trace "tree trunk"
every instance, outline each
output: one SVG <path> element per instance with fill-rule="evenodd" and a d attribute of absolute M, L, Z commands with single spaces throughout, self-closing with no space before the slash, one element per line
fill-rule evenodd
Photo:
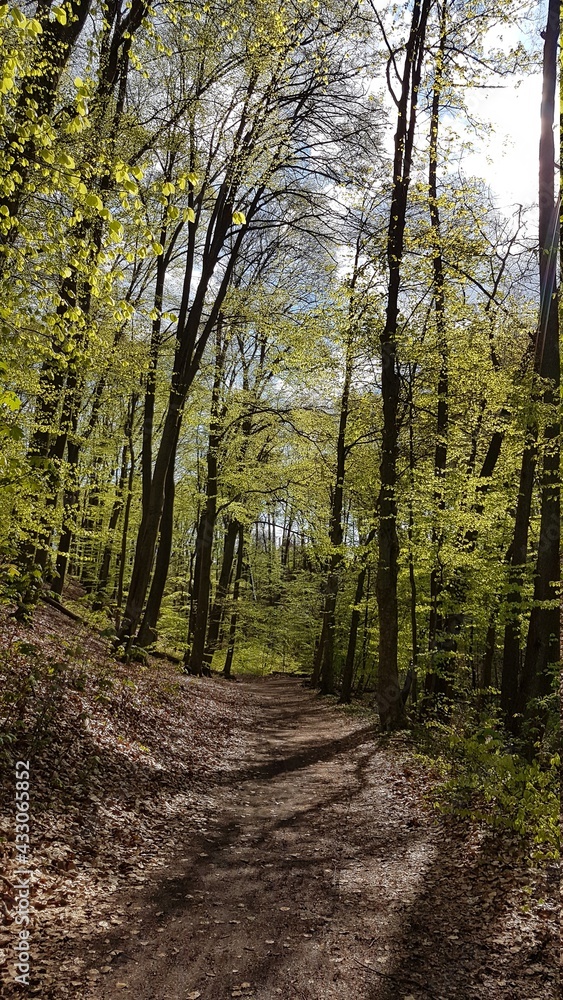
<path fill-rule="evenodd" d="M 543 435 L 543 459 L 540 479 L 541 491 L 540 532 L 534 584 L 534 596 L 528 631 L 524 663 L 517 708 L 527 722 L 533 722 L 542 730 L 545 724 L 546 711 L 533 701 L 548 695 L 554 690 L 555 666 L 559 660 L 559 610 L 558 591 L 560 580 L 560 425 L 559 418 L 560 396 L 560 358 L 557 280 L 557 249 L 559 245 L 558 206 L 555 201 L 553 128 L 557 74 L 557 52 L 560 29 L 560 8 L 558 0 L 550 0 L 544 49 L 542 111 L 542 138 L 540 148 L 540 256 L 541 298 L 539 343 L 541 356 L 538 366 L 544 381 L 543 404 L 549 416 Z"/>
<path fill-rule="evenodd" d="M 77 487 L 70 486 L 64 491 L 63 502 L 63 529 L 59 541 L 55 569 L 55 575 L 51 586 L 54 593 L 62 597 L 68 566 L 71 547 L 76 529 L 79 507 L 80 493 Z M 76 476 L 79 456 L 79 445 L 75 442 L 69 442 L 67 452 L 69 466 L 71 470 L 71 475 Z"/>
<path fill-rule="evenodd" d="M 233 611 L 231 615 L 227 653 L 223 673 L 226 678 L 230 679 L 232 675 L 232 666 L 236 639 L 237 617 L 237 603 L 239 599 L 240 583 L 242 577 L 244 553 L 244 527 L 240 524 L 238 534 L 238 547 L 233 594 Z"/>
<path fill-rule="evenodd" d="M 160 527 L 160 532 L 154 572 L 143 620 L 136 640 L 138 645 L 144 647 L 152 645 L 157 639 L 157 624 L 169 569 L 173 538 L 175 484 L 174 480 L 175 470 L 175 455 L 168 469 L 163 510 Z"/>
<path fill-rule="evenodd" d="M 7 209 L 9 217 L 17 220 L 31 170 L 42 160 L 37 156 L 35 138 L 36 130 L 30 129 L 29 125 L 51 115 L 54 107 L 60 78 L 86 22 L 91 6 L 91 0 L 69 0 L 65 24 L 49 16 L 51 3 L 38 3 L 35 15 L 41 24 L 42 29 L 35 39 L 31 70 L 21 84 L 21 91 L 16 101 L 13 132 L 8 137 L 7 147 L 17 149 L 17 171 L 11 171 L 11 186 L 5 190 L 10 192 L 0 195 L 0 207 Z M 3 239 L 4 246 L 0 250 L 0 274 L 5 270 L 8 249 L 15 241 L 18 227 L 14 226 Z M 22 139 L 22 132 L 27 133 L 27 138 Z"/>
<path fill-rule="evenodd" d="M 225 531 L 220 574 L 215 599 L 209 617 L 209 622 L 205 656 L 205 661 L 211 666 L 214 654 L 219 646 L 219 637 L 225 602 L 228 592 L 233 563 L 236 541 L 239 530 L 239 523 L 235 520 L 229 520 Z"/>
<path fill-rule="evenodd" d="M 520 731 L 522 718 L 531 699 L 550 690 L 549 664 L 557 662 L 559 621 L 555 591 L 560 576 L 559 557 L 560 525 L 560 474 L 559 423 L 557 411 L 560 380 L 559 361 L 559 332 L 556 281 L 558 237 L 558 207 L 555 200 L 554 170 L 555 156 L 553 132 L 557 75 L 557 53 L 559 33 L 559 0 L 550 0 L 543 56 L 543 80 L 539 161 L 539 230 L 540 312 L 534 362 L 534 391 L 537 384 L 537 376 L 548 382 L 543 394 L 543 405 L 553 414 L 544 431 L 544 452 L 541 482 L 541 512 L 540 535 L 534 587 L 534 604 L 530 618 L 523 672 L 520 679 L 520 643 L 519 616 L 522 607 L 521 586 L 524 575 L 533 483 L 537 451 L 537 428 L 535 423 L 527 428 L 527 440 L 523 455 L 511 561 L 511 589 L 508 596 L 512 611 L 505 632 L 501 703 L 509 728 L 516 732 Z"/>
<path fill-rule="evenodd" d="M 242 227 L 235 239 L 204 328 L 200 329 L 207 293 L 217 261 L 232 221 L 228 206 L 222 203 L 213 216 L 214 229 L 193 301 L 189 299 L 192 260 L 189 255 L 185 273 L 183 299 L 180 308 L 173 377 L 161 439 L 151 479 L 150 490 L 137 536 L 133 569 L 124 617 L 117 639 L 118 643 L 127 642 L 135 632 L 141 617 L 153 565 L 163 507 L 167 470 L 173 456 L 180 429 L 184 405 L 190 388 L 198 371 L 205 346 L 212 331 L 217 324 L 221 306 L 227 292 L 246 226 Z M 255 196 L 253 204 L 247 213 L 248 221 L 262 194 L 261 189 Z"/>
<path fill-rule="evenodd" d="M 219 403 L 226 353 L 222 334 L 223 324 L 220 316 L 217 326 L 215 349 L 215 368 L 211 404 L 209 438 L 207 456 L 207 476 L 205 505 L 202 515 L 202 529 L 198 536 L 200 562 L 192 645 L 187 662 L 187 672 L 200 676 L 204 670 L 209 672 L 204 660 L 210 596 L 213 543 L 217 512 L 218 468 L 218 452 L 220 440 L 219 427 Z"/>
<path fill-rule="evenodd" d="M 357 238 L 355 258 L 350 285 L 350 295 L 348 317 L 348 328 L 346 337 L 344 382 L 342 391 L 336 453 L 336 475 L 332 498 L 330 525 L 330 538 L 331 552 L 328 577 L 327 576 L 323 617 L 322 648 L 319 653 L 320 659 L 320 694 L 331 694 L 334 690 L 334 648 L 335 642 L 336 608 L 339 586 L 339 578 L 342 561 L 343 524 L 342 519 L 347 450 L 346 445 L 346 435 L 349 412 L 349 404 L 354 358 L 354 347 L 357 330 L 354 295 L 358 274 L 361 234 Z"/>
<path fill-rule="evenodd" d="M 405 59 L 394 146 L 393 181 L 387 247 L 389 278 L 385 325 L 381 335 L 381 379 L 383 410 L 383 426 L 380 471 L 381 493 L 379 527 L 379 548 L 376 585 L 379 620 L 379 655 L 377 685 L 377 700 L 382 730 L 400 727 L 404 721 L 404 711 L 398 677 L 398 609 L 397 588 L 399 547 L 397 529 L 397 500 L 396 496 L 398 439 L 398 411 L 400 384 L 397 355 L 397 331 L 404 239 L 418 97 L 430 0 L 415 0 Z"/>
<path fill-rule="evenodd" d="M 128 442 L 130 463 L 126 497 L 124 511 L 117 583 L 116 588 L 116 631 L 120 625 L 121 610 L 123 602 L 124 581 L 127 552 L 128 534 L 136 464 L 133 439 L 133 416 L 129 428 L 129 437 Z M 136 395 L 132 401 L 132 412 L 133 414 L 136 402 Z"/>
<path fill-rule="evenodd" d="M 341 691 L 339 702 L 348 704 L 351 700 L 357 640 L 366 575 L 368 570 L 368 556 L 367 551 L 364 556 L 364 564 L 358 574 L 350 625 L 346 658 L 342 676 Z M 372 529 L 364 543 L 366 549 L 375 536 L 375 529 Z"/>
<path fill-rule="evenodd" d="M 435 62 L 435 66 L 430 126 L 429 157 L 429 207 L 433 245 L 433 293 L 437 341 L 440 358 L 440 365 L 437 390 L 436 440 L 434 458 L 434 499 L 437 520 L 445 506 L 443 491 L 447 464 L 449 368 L 445 308 L 445 285 L 437 185 L 438 143 L 441 98 L 443 85 L 443 69 L 447 32 L 447 15 L 448 5 L 444 1 L 440 18 L 440 42 Z M 444 675 L 446 664 L 443 659 L 436 670 L 437 651 L 443 644 L 444 619 L 441 608 L 444 583 L 444 569 L 441 559 L 441 550 L 443 546 L 443 533 L 441 527 L 435 523 L 432 529 L 432 543 L 436 550 L 437 565 L 433 567 L 430 577 L 430 594 L 429 647 L 431 667 L 425 683 L 425 691 L 432 698 L 445 693 L 447 679 Z"/>
<path fill-rule="evenodd" d="M 481 680 L 480 685 L 484 693 L 492 686 L 492 669 L 496 644 L 496 608 L 491 614 L 486 635 Z"/>
<path fill-rule="evenodd" d="M 115 497 L 108 525 L 108 537 L 103 551 L 101 564 L 97 582 L 97 591 L 101 598 L 105 595 L 108 584 L 114 544 L 114 534 L 123 506 L 123 494 L 127 477 L 127 445 L 123 445 L 120 474 Z M 59 548 L 59 555 L 61 551 L 61 542 Z"/>

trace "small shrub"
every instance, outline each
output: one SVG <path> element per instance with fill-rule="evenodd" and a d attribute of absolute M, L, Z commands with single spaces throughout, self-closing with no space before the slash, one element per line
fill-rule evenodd
<path fill-rule="evenodd" d="M 434 804 L 439 811 L 482 823 L 492 828 L 512 831 L 531 845 L 532 858 L 537 861 L 559 858 L 560 824 L 559 778 L 560 756 L 556 753 L 530 761 L 507 749 L 504 736 L 494 720 L 490 720 L 469 736 L 437 722 L 427 724 L 432 763 L 441 776 L 434 794 Z"/>

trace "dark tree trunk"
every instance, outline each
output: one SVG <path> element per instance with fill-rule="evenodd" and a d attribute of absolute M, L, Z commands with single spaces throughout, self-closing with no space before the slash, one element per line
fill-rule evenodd
<path fill-rule="evenodd" d="M 215 370 L 211 404 L 210 427 L 207 457 L 207 473 L 206 496 L 202 517 L 202 523 L 198 538 L 199 549 L 199 575 L 193 631 L 193 639 L 186 664 L 188 672 L 200 676 L 203 671 L 209 672 L 208 667 L 204 660 L 210 596 L 213 543 L 217 512 L 218 468 L 218 452 L 220 440 L 219 421 L 219 404 L 226 352 L 222 332 L 223 324 L 220 317 L 217 325 L 215 351 Z"/>
<path fill-rule="evenodd" d="M 357 238 L 356 251 L 350 286 L 350 296 L 348 316 L 348 327 L 345 350 L 345 364 L 344 381 L 340 404 L 340 413 L 336 453 L 336 474 L 332 497 L 329 535 L 331 548 L 329 570 L 325 586 L 325 597 L 323 613 L 323 625 L 319 650 L 320 672 L 320 689 L 322 694 L 333 693 L 335 684 L 334 671 L 334 655 L 336 616 L 336 608 L 339 586 L 339 578 L 343 557 L 342 552 L 343 530 L 343 506 L 347 451 L 346 436 L 349 413 L 350 391 L 353 372 L 354 348 L 357 332 L 355 289 L 358 276 L 361 236 L 361 231 Z"/>
<path fill-rule="evenodd" d="M 351 700 L 354 675 L 355 657 L 358 631 L 361 614 L 361 604 L 363 596 L 367 568 L 365 565 L 360 571 L 357 578 L 354 600 L 350 624 L 346 657 L 342 676 L 341 691 L 339 702 L 347 705 Z"/>
<path fill-rule="evenodd" d="M 405 228 L 418 98 L 430 0 L 415 0 L 405 59 L 394 146 L 393 181 L 387 247 L 389 278 L 385 325 L 381 335 L 381 380 L 383 407 L 383 426 L 380 471 L 381 492 L 379 530 L 379 549 L 376 584 L 379 619 L 379 655 L 377 685 L 377 700 L 382 730 L 400 727 L 404 721 L 404 711 L 398 677 L 398 611 L 397 588 L 399 547 L 397 529 L 397 500 L 396 496 L 398 439 L 398 411 L 400 387 L 397 353 L 397 331 Z"/>
<path fill-rule="evenodd" d="M 173 536 L 175 484 L 174 479 L 176 461 L 172 460 L 168 469 L 162 518 L 161 517 L 160 533 L 153 577 L 144 615 L 137 639 L 137 644 L 143 647 L 152 645 L 157 640 L 157 624 L 167 579 L 172 549 Z"/>
<path fill-rule="evenodd" d="M 560 362 L 557 275 L 557 249 L 559 245 L 558 206 L 555 201 L 553 125 L 557 76 L 557 54 L 560 29 L 560 8 L 558 0 L 550 0 L 544 49 L 542 111 L 542 134 L 540 162 L 540 251 L 541 303 L 539 344 L 541 356 L 538 366 L 545 386 L 542 401 L 549 417 L 543 432 L 543 459 L 540 478 L 541 494 L 540 533 L 534 583 L 534 596 L 528 631 L 522 677 L 519 689 L 517 709 L 527 723 L 533 721 L 541 729 L 545 724 L 545 710 L 533 702 L 553 692 L 559 653 L 559 603 L 561 522 L 560 517 Z"/>
<path fill-rule="evenodd" d="M 149 356 L 149 367 L 146 378 L 144 404 L 141 462 L 142 470 L 142 500 L 143 510 L 148 510 L 152 476 L 152 454 L 157 370 L 162 338 L 162 311 L 165 280 L 171 250 L 169 246 L 166 252 L 160 255 L 157 262 L 154 298 L 155 317 L 152 322 L 151 337 Z M 165 180 L 170 181 L 174 158 L 172 153 L 165 172 Z M 161 229 L 159 241 L 163 247 L 167 244 L 167 230 L 164 224 Z"/>
<path fill-rule="evenodd" d="M 541 481 L 541 512 L 540 535 L 534 587 L 534 603 L 530 619 L 522 677 L 519 676 L 521 654 L 518 618 L 522 608 L 521 591 L 525 568 L 533 483 L 537 453 L 537 428 L 535 424 L 528 427 L 528 438 L 523 455 L 511 561 L 511 589 L 508 596 L 510 616 L 505 633 L 501 703 L 509 728 L 518 733 L 529 702 L 536 696 L 547 693 L 551 685 L 549 665 L 559 660 L 558 637 L 559 621 L 555 591 L 559 580 L 560 506 L 560 462 L 558 406 L 560 378 L 559 361 L 559 333 L 556 279 L 559 231 L 558 207 L 555 200 L 554 172 L 555 154 L 553 132 L 557 75 L 557 52 L 560 26 L 558 0 L 550 0 L 544 41 L 539 174 L 540 312 L 534 362 L 535 387 L 538 375 L 548 383 L 543 393 L 543 403 L 553 415 L 544 431 L 544 451 Z"/>
<path fill-rule="evenodd" d="M 214 654 L 219 647 L 219 639 L 225 601 L 227 596 L 232 572 L 235 545 L 239 530 L 239 523 L 235 520 L 229 520 L 225 530 L 221 566 L 215 599 L 209 617 L 209 624 L 206 644 L 205 661 L 211 666 Z"/>
<path fill-rule="evenodd" d="M 418 658 L 419 648 L 417 614 L 416 610 L 417 606 L 417 591 L 414 560 L 413 543 L 414 516 L 411 504 L 409 512 L 409 524 L 408 528 L 409 548 L 409 574 L 410 596 L 411 643 L 411 647 L 412 655 L 411 659 L 412 681 L 410 690 L 411 698 L 413 705 L 417 704 L 418 696 Z"/>
<path fill-rule="evenodd" d="M 201 325 L 208 292 L 228 232 L 232 223 L 232 207 L 228 202 L 229 181 L 225 180 L 218 194 L 209 226 L 201 274 L 192 300 L 190 295 L 194 256 L 193 244 L 189 247 L 184 278 L 184 285 L 177 326 L 177 336 L 173 377 L 162 435 L 152 475 L 150 490 L 136 540 L 134 564 L 124 617 L 117 639 L 118 643 L 127 642 L 137 629 L 142 613 L 154 560 L 164 500 L 166 476 L 179 434 L 183 409 L 190 388 L 197 374 L 211 332 L 216 328 L 222 304 L 228 289 L 247 226 L 242 226 L 235 238 L 223 270 L 220 283 L 202 330 Z M 261 187 L 256 193 L 246 215 L 248 224 L 264 193 Z"/>
<path fill-rule="evenodd" d="M 510 551 L 510 559 L 508 575 L 509 587 L 506 597 L 507 607 L 507 617 L 504 634 L 503 661 L 501 687 L 501 706 L 507 720 L 512 719 L 516 710 L 520 669 L 521 650 L 520 637 L 520 617 L 522 605 L 522 592 L 526 566 L 528 546 L 529 522 L 537 452 L 537 442 L 535 429 L 528 429 L 529 438 L 524 449 L 521 468 L 513 536 Z"/>
<path fill-rule="evenodd" d="M 194 629 L 197 611 L 197 597 L 199 589 L 199 583 L 201 572 L 201 563 L 202 541 L 205 528 L 205 521 L 203 511 L 198 517 L 195 545 L 195 556 L 193 559 L 193 571 L 190 588 L 190 603 L 188 620 L 187 641 L 187 646 L 184 658 L 185 663 L 189 663 L 189 656 L 193 639 Z"/>
<path fill-rule="evenodd" d="M 434 500 L 437 520 L 445 506 L 443 494 L 447 463 L 449 368 L 445 308 L 445 284 L 437 184 L 438 142 L 441 100 L 443 85 L 443 69 L 447 32 L 447 16 L 448 4 L 443 3 L 440 21 L 440 40 L 435 65 L 430 124 L 429 159 L 429 206 L 433 244 L 433 293 L 437 341 L 440 358 L 440 363 L 437 392 L 436 440 L 434 458 L 434 475 L 435 479 Z M 432 665 L 425 682 L 425 691 L 432 698 L 439 694 L 444 694 L 447 686 L 447 679 L 444 675 L 446 665 L 443 660 L 436 669 L 437 650 L 442 646 L 444 639 L 442 635 L 445 623 L 442 612 L 442 597 L 444 585 L 444 569 L 441 558 L 443 536 L 440 524 L 434 524 L 432 531 L 432 543 L 436 550 L 436 564 L 431 571 L 430 587 L 429 651 Z"/>
<path fill-rule="evenodd" d="M 52 585 L 52 589 L 57 595 L 62 596 L 67 572 L 71 547 L 76 529 L 78 517 L 80 495 L 76 480 L 78 468 L 78 462 L 80 449 L 78 443 L 70 440 L 67 447 L 67 455 L 69 467 L 68 477 L 74 479 L 74 485 L 69 484 L 64 492 L 63 501 L 63 529 L 59 542 L 55 570 L 55 575 Z"/>
<path fill-rule="evenodd" d="M 239 599 L 240 589 L 240 584 L 242 576 L 244 555 L 244 527 L 240 524 L 238 534 L 238 546 L 233 593 L 233 610 L 231 615 L 227 653 L 223 672 L 225 677 L 230 679 L 232 675 L 232 667 L 236 638 L 238 610 L 237 605 Z"/>
<path fill-rule="evenodd" d="M 0 196 L 0 206 L 7 209 L 12 220 L 18 218 L 27 183 L 35 164 L 42 159 L 38 157 L 34 130 L 21 128 L 51 115 L 54 107 L 60 78 L 85 24 L 91 5 L 91 0 L 69 0 L 66 24 L 50 18 L 50 4 L 39 3 L 35 15 L 43 28 L 36 38 L 30 74 L 22 81 L 21 92 L 17 100 L 14 116 L 14 131 L 8 138 L 7 146 L 13 145 L 17 152 L 17 175 L 12 173 L 11 192 Z M 18 227 L 13 226 L 0 251 L 0 272 L 4 272 L 7 247 L 15 241 Z M 27 132 L 27 139 L 22 139 L 22 131 Z"/>
<path fill-rule="evenodd" d="M 130 463 L 124 512 L 116 591 L 116 630 L 120 625 L 121 610 L 123 602 L 124 582 L 127 557 L 128 534 L 136 464 L 133 437 L 133 415 L 129 428 L 128 450 Z M 134 414 L 137 398 L 133 395 L 132 404 L 132 413 Z"/>
<path fill-rule="evenodd" d="M 216 513 L 216 459 L 210 462 L 208 457 L 208 468 L 213 478 L 208 480 L 208 491 L 202 517 L 202 532 L 200 536 L 200 555 L 199 574 L 192 643 L 186 662 L 188 672 L 200 676 L 206 668 L 204 664 L 205 642 L 209 609 L 213 542 Z M 211 472 L 214 465 L 215 471 Z"/>
<path fill-rule="evenodd" d="M 346 658 L 342 676 L 340 703 L 347 703 L 351 702 L 357 640 L 365 582 L 367 571 L 367 561 L 368 555 L 366 551 L 363 565 L 358 574 L 350 625 Z M 375 536 L 375 530 L 371 530 L 364 544 L 366 549 Z"/>
<path fill-rule="evenodd" d="M 124 497 L 128 476 L 129 443 L 131 439 L 138 393 L 134 393 L 130 399 L 124 431 L 125 443 L 123 447 L 122 454 L 120 475 L 108 528 L 108 538 L 102 558 L 102 562 L 98 579 L 98 590 L 101 595 L 107 592 L 112 555 L 115 547 L 115 533 L 119 519 L 124 508 Z M 70 442 L 69 444 L 69 461 L 70 459 Z"/>
<path fill-rule="evenodd" d="M 488 626 L 486 636 L 481 681 L 481 687 L 486 692 L 492 685 L 492 669 L 496 643 L 496 609 L 491 615 Z"/>

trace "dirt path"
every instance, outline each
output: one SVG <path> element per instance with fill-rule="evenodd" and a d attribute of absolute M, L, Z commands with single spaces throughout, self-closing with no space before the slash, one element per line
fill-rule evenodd
<path fill-rule="evenodd" d="M 225 1000 L 232 997 L 252 997 L 256 1000 L 465 1000 L 481 997 L 508 1000 L 550 1000 L 558 995 L 553 966 L 545 959 L 551 943 L 543 938 L 540 918 L 528 929 L 524 945 L 519 934 L 519 888 L 527 878 L 505 856 L 445 834 L 421 803 L 414 772 L 383 745 L 367 721 L 347 718 L 291 680 L 280 678 L 246 686 L 256 704 L 255 725 L 248 734 L 248 753 L 234 779 L 230 774 L 214 800 L 219 804 L 209 835 L 178 844 L 178 856 L 157 885 L 115 898 L 116 927 L 105 927 L 88 942 L 86 985 L 76 988 L 79 1000 L 112 1000 L 126 996 L 140 1000 Z"/>

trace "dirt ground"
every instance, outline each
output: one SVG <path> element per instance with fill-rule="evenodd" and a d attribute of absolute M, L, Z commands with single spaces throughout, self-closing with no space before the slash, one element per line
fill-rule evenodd
<path fill-rule="evenodd" d="M 395 743 L 391 749 L 364 718 L 347 716 L 288 678 L 272 678 L 243 684 L 254 710 L 241 724 L 246 728 L 244 757 L 217 782 L 206 834 L 179 836 L 176 853 L 157 877 L 138 889 L 118 892 L 111 899 L 112 922 L 104 921 L 74 949 L 80 973 L 74 984 L 76 1000 L 199 1000 L 251 997 L 260 1000 L 419 1000 L 555 1000 L 558 994 L 552 909 L 543 913 L 541 899 L 531 916 L 524 908 L 530 876 L 509 845 L 439 825 L 421 797 L 421 775 Z M 544 876 L 546 894 L 554 894 L 555 869 Z"/>

